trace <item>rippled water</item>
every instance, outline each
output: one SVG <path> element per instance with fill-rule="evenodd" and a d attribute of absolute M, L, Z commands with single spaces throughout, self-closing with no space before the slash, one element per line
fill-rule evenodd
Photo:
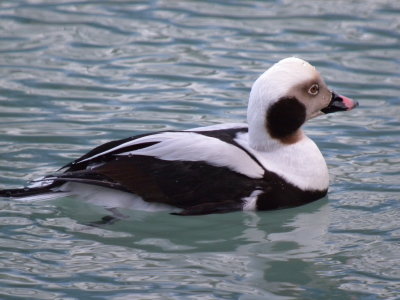
<path fill-rule="evenodd" d="M 400 299 L 400 167 L 400 4 L 394 0 L 333 1 L 289 1 L 83 1 L 5 0 L 0 2 L 0 187 L 21 186 L 28 180 L 54 170 L 93 147 L 106 141 L 149 131 L 183 128 L 244 120 L 249 89 L 254 79 L 274 62 L 286 56 L 296 55 L 311 61 L 335 90 L 359 100 L 361 107 L 349 113 L 336 114 L 314 120 L 307 127 L 308 133 L 319 145 L 327 160 L 332 178 L 331 190 L 327 198 L 303 207 L 273 212 L 239 213 L 182 218 L 162 213 L 130 212 L 130 219 L 99 228 L 84 225 L 102 217 L 105 211 L 68 197 L 55 202 L 29 204 L 0 200 L 0 299 Z"/>

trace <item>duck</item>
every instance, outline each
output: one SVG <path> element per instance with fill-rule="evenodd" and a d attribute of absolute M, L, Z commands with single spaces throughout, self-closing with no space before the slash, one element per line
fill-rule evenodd
<path fill-rule="evenodd" d="M 247 110 L 247 123 L 235 123 L 219 124 L 183 130 L 169 130 L 138 135 L 108 142 L 97 147 L 53 173 L 33 181 L 24 188 L 0 190 L 0 197 L 19 199 L 33 199 L 71 195 L 111 210 L 124 208 L 150 211 L 167 210 L 176 215 L 200 215 L 241 211 L 259 211 L 283 209 L 303 205 L 325 197 L 329 187 L 329 175 L 326 162 L 318 147 L 303 131 L 302 126 L 309 120 L 322 115 L 343 111 L 349 111 L 358 106 L 358 102 L 330 90 L 317 69 L 305 60 L 295 57 L 288 57 L 277 62 L 258 77 L 251 88 Z"/>

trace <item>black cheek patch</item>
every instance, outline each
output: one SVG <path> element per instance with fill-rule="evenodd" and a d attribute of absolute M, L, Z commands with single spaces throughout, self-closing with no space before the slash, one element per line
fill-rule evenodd
<path fill-rule="evenodd" d="M 269 108 L 267 112 L 266 126 L 269 133 L 273 138 L 279 139 L 288 137 L 296 132 L 305 121 L 306 119 L 306 110 L 305 106 L 294 97 L 286 97 L 280 99 Z"/>

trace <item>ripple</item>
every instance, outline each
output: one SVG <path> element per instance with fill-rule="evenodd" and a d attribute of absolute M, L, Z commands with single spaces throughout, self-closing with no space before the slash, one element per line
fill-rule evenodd
<path fill-rule="evenodd" d="M 53 171 L 93 147 L 107 141 L 150 131 L 187 128 L 226 122 L 245 121 L 248 93 L 254 79 L 274 62 L 286 56 L 300 56 L 315 64 L 333 90 L 359 100 L 361 106 L 352 112 L 330 115 L 313 120 L 306 128 L 326 157 L 332 177 L 329 197 L 307 206 L 278 212 L 179 218 L 163 214 L 140 214 L 131 211 L 130 218 L 103 229 L 85 225 L 108 212 L 66 198 L 54 203 L 23 204 L 0 200 L 1 245 L 0 250 L 0 294 L 5 298 L 67 299 L 71 298 L 148 299 L 178 298 L 227 299 L 397 299 L 400 283 L 398 250 L 399 166 L 399 46 L 400 10 L 396 1 L 375 1 L 351 2 L 343 0 L 309 1 L 140 1 L 5 1 L 0 3 L 0 140 L 0 182 L 2 187 L 22 185 L 28 180 Z"/>

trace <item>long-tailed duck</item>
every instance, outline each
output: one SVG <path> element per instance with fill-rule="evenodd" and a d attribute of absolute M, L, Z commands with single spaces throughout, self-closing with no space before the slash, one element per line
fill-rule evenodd
<path fill-rule="evenodd" d="M 0 196 L 18 198 L 45 197 L 49 195 L 73 194 L 109 208 L 126 207 L 141 209 L 175 208 L 175 214 L 194 215 L 230 212 L 240 210 L 272 210 L 302 205 L 324 197 L 327 193 L 329 182 L 328 170 L 324 158 L 315 143 L 305 135 L 301 128 L 306 121 L 317 116 L 333 112 L 351 110 L 358 105 L 356 101 L 332 92 L 314 67 L 300 58 L 289 57 L 280 61 L 267 70 L 256 80 L 251 89 L 247 113 L 248 124 L 237 123 L 216 125 L 179 131 L 166 131 L 140 135 L 100 145 L 78 159 L 68 164 L 55 173 L 38 180 L 26 188 L 1 190 Z"/>

